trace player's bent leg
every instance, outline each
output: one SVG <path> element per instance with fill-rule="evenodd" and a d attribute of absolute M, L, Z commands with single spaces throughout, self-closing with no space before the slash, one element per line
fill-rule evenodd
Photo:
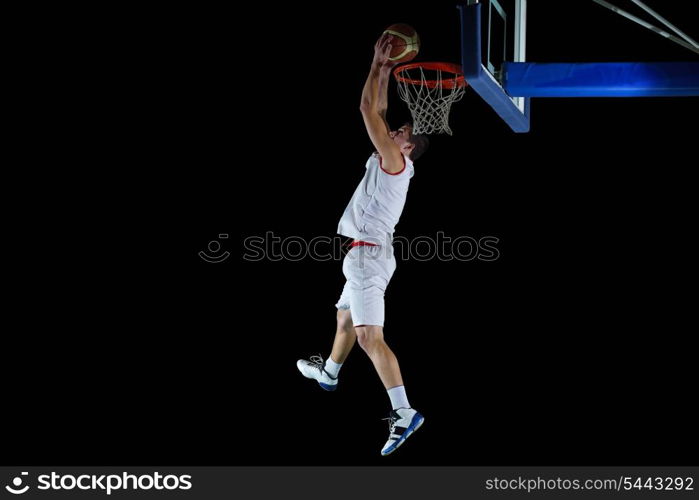
<path fill-rule="evenodd" d="M 349 309 L 338 309 L 337 314 L 337 327 L 332 350 L 331 355 L 332 360 L 336 363 L 343 364 L 355 344 L 357 337 L 352 321 L 351 314 Z"/>
<path fill-rule="evenodd" d="M 322 356 L 318 355 L 316 356 L 311 356 L 309 360 L 301 359 L 297 361 L 297 367 L 303 376 L 317 381 L 321 388 L 327 391 L 333 391 L 337 389 L 338 380 L 337 376 L 333 377 L 325 368 L 327 360 L 323 360 Z"/>
<path fill-rule="evenodd" d="M 330 359 L 324 361 L 321 355 L 313 356 L 308 360 L 297 360 L 297 367 L 302 374 L 307 378 L 316 380 L 320 387 L 328 391 L 333 391 L 337 389 L 338 381 L 338 374 L 339 370 L 355 343 L 356 339 L 356 334 L 353 327 L 350 310 L 348 309 L 338 309 L 337 316 L 337 327 Z"/>

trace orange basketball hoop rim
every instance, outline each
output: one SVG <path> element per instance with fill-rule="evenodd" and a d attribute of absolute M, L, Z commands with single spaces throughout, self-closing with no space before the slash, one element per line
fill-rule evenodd
<path fill-rule="evenodd" d="M 433 88 L 440 87 L 446 89 L 462 88 L 468 85 L 464 78 L 461 66 L 457 64 L 442 62 L 417 62 L 401 65 L 394 69 L 393 73 L 395 78 L 400 82 L 408 84 Z M 415 79 L 408 77 L 408 70 L 418 69 L 436 72 L 437 79 Z M 455 76 L 445 78 L 442 73 L 449 73 Z"/>

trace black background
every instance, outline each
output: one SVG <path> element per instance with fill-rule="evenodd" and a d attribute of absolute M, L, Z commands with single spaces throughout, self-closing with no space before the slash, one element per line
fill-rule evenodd
<path fill-rule="evenodd" d="M 121 39 L 128 54 L 116 81 L 127 110 L 111 123 L 109 147 L 95 147 L 93 174 L 80 179 L 79 196 L 67 196 L 41 215 L 45 254 L 25 268 L 27 277 L 13 296 L 22 306 L 22 328 L 6 342 L 6 363 L 8 431 L 2 457 L 11 463 L 99 464 L 342 465 L 683 464 L 696 443 L 691 370 L 696 352 L 690 345 L 691 238 L 695 224 L 694 178 L 697 98 L 611 99 L 533 99 L 531 133 L 515 135 L 472 90 L 451 110 L 452 137 L 436 137 L 417 169 L 396 235 L 496 236 L 501 256 L 496 262 L 401 261 L 387 292 L 386 340 L 399 357 L 410 402 L 426 416 L 426 425 L 396 455 L 381 458 L 389 401 L 367 357 L 357 347 L 343 368 L 338 392 L 326 393 L 296 373 L 295 359 L 329 351 L 335 326 L 335 303 L 344 282 L 340 262 L 244 262 L 242 240 L 271 231 L 280 236 L 332 236 L 372 149 L 357 107 L 377 36 L 394 21 L 412 24 L 423 38 L 420 59 L 459 62 L 459 22 L 454 2 L 262 3 L 231 8 L 193 5 L 129 11 Z M 549 2 L 529 1 L 528 61 L 696 61 L 695 54 L 589 1 Z M 685 3 L 646 2 L 696 39 Z M 231 236 L 221 244 L 232 256 L 220 265 L 204 263 L 197 254 L 222 232 Z M 398 126 L 408 113 L 391 84 L 389 122 Z"/>

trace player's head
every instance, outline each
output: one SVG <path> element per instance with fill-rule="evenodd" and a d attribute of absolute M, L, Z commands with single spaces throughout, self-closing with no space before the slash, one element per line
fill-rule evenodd
<path fill-rule="evenodd" d="M 426 135 L 412 133 L 412 123 L 406 123 L 397 130 L 390 132 L 390 135 L 396 144 L 399 146 L 402 153 L 407 156 L 413 161 L 416 161 L 427 149 L 429 145 L 429 141 Z"/>

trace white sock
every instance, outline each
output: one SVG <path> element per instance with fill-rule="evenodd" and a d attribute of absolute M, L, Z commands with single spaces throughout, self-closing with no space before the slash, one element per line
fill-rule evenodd
<path fill-rule="evenodd" d="M 339 372 L 342 365 L 342 363 L 337 363 L 333 361 L 331 356 L 328 356 L 327 360 L 325 361 L 325 365 L 324 369 L 332 378 L 337 378 Z"/>
<path fill-rule="evenodd" d="M 397 386 L 387 390 L 392 406 L 393 410 L 401 408 L 411 408 L 407 398 L 405 388 L 402 384 L 401 386 Z"/>

